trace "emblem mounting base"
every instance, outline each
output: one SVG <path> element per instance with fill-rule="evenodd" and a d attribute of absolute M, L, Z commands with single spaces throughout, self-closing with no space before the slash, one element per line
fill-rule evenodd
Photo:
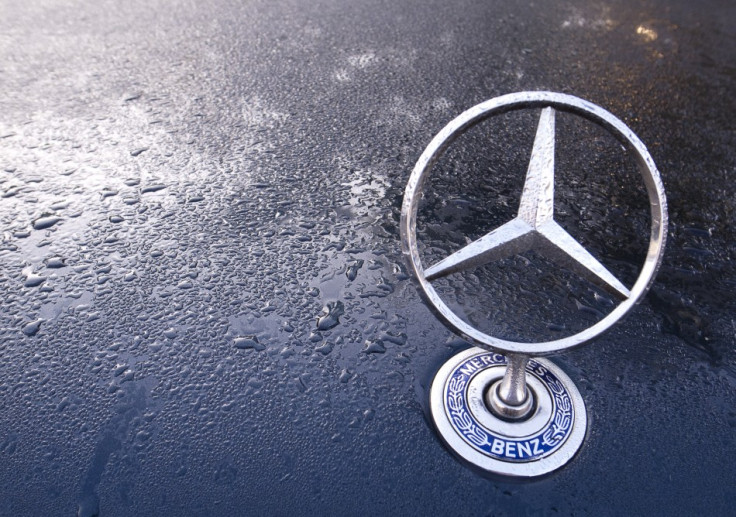
<path fill-rule="evenodd" d="M 486 393 L 485 400 L 487 406 L 495 415 L 503 419 L 510 420 L 524 420 L 530 416 L 535 406 L 535 393 L 527 387 L 525 391 L 526 395 L 525 399 L 521 404 L 513 406 L 505 402 L 499 392 L 504 381 L 500 380 L 491 385 Z"/>
<path fill-rule="evenodd" d="M 535 477 L 550 473 L 569 462 L 582 445 L 587 427 L 587 418 L 583 399 L 572 381 L 561 369 L 545 359 L 530 359 L 526 366 L 527 387 L 534 395 L 534 403 L 528 416 L 522 420 L 511 420 L 499 417 L 489 408 L 486 399 L 489 389 L 494 390 L 503 377 L 507 366 L 507 359 L 503 355 L 476 348 L 471 348 L 453 356 L 440 369 L 433 380 L 430 395 L 432 417 L 442 440 L 462 459 L 487 472 L 499 475 L 523 478 Z"/>

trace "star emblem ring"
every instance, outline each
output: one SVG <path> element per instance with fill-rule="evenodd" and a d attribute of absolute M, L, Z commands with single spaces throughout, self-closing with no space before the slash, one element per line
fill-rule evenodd
<path fill-rule="evenodd" d="M 434 138 L 422 154 L 412 172 L 405 191 L 400 223 L 404 256 L 426 300 L 439 318 L 457 334 L 480 347 L 495 351 L 543 356 L 585 344 L 612 326 L 638 302 L 647 291 L 660 265 L 666 240 L 667 208 L 663 185 L 653 160 L 641 140 L 620 120 L 604 109 L 571 95 L 549 92 L 521 92 L 497 97 L 469 109 L 450 122 Z M 420 257 L 416 235 L 417 210 L 423 186 L 435 162 L 454 139 L 471 126 L 491 116 L 514 110 L 541 107 L 541 113 L 517 217 L 435 264 L 425 268 Z M 651 210 L 650 242 L 644 264 L 636 281 L 630 289 L 623 284 L 554 220 L 554 178 L 555 110 L 566 111 L 580 116 L 606 128 L 623 144 L 634 153 L 648 193 Z M 450 274 L 523 252 L 529 249 L 541 249 L 549 258 L 616 295 L 621 301 L 613 311 L 596 324 L 574 335 L 556 340 L 538 343 L 520 343 L 488 335 L 472 327 L 452 312 L 433 288 L 432 281 Z"/>
<path fill-rule="evenodd" d="M 611 327 L 640 301 L 651 285 L 662 260 L 667 230 L 667 207 L 663 184 L 653 159 L 640 139 L 621 121 L 603 108 L 571 95 L 549 92 L 520 92 L 495 98 L 472 107 L 447 124 L 432 140 L 420 157 L 410 176 L 405 192 L 400 223 L 403 254 L 426 302 L 440 320 L 455 333 L 478 347 L 466 350 L 449 359 L 436 374 L 430 392 L 430 405 L 434 422 L 440 435 L 453 452 L 473 465 L 493 474 L 518 477 L 536 477 L 553 471 L 570 461 L 582 444 L 588 426 L 584 401 L 571 379 L 554 363 L 538 357 L 585 345 Z M 539 109 L 539 119 L 516 216 L 481 237 L 433 264 L 423 265 L 417 241 L 417 214 L 424 185 L 435 163 L 461 133 L 489 117 L 521 109 Z M 628 287 L 555 220 L 555 118 L 559 111 L 579 116 L 605 128 L 634 156 L 646 188 L 650 207 L 650 239 L 645 259 L 634 285 Z M 446 276 L 510 257 L 529 250 L 536 250 L 555 263 L 611 294 L 619 302 L 615 308 L 588 328 L 560 339 L 533 343 L 513 341 L 488 334 L 472 326 L 452 311 L 435 290 L 433 282 Z"/>

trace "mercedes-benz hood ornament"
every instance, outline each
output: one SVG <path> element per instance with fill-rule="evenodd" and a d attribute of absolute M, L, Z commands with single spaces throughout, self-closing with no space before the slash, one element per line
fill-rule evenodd
<path fill-rule="evenodd" d="M 666 238 L 667 213 L 664 189 L 657 169 L 645 146 L 625 124 L 606 110 L 573 96 L 548 92 L 521 92 L 494 98 L 469 109 L 450 122 L 434 137 L 417 162 L 406 187 L 401 214 L 401 233 L 403 253 L 426 301 L 442 322 L 454 332 L 476 346 L 454 356 L 440 368 L 431 387 L 430 402 L 433 419 L 442 438 L 459 456 L 486 471 L 508 476 L 531 477 L 546 474 L 566 464 L 582 445 L 587 425 L 585 406 L 575 384 L 556 366 L 547 360 L 531 357 L 547 355 L 586 344 L 611 327 L 643 297 L 653 280 L 661 261 Z M 472 126 L 492 116 L 523 109 L 539 109 L 539 121 L 516 217 L 435 263 L 424 266 L 417 244 L 417 214 L 423 186 L 435 163 L 457 136 Z M 625 285 L 554 219 L 555 168 L 555 117 L 558 110 L 585 118 L 611 132 L 635 157 L 647 190 L 651 212 L 650 241 L 645 260 L 637 279 L 630 288 Z M 536 250 L 552 261 L 612 294 L 620 302 L 612 311 L 595 324 L 575 334 L 560 339 L 536 343 L 516 342 L 487 334 L 472 326 L 452 311 L 433 287 L 433 282 L 443 277 L 530 250 Z"/>

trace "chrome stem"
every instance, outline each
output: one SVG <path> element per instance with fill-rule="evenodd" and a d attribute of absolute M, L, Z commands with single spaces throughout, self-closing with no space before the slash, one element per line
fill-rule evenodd
<path fill-rule="evenodd" d="M 498 389 L 498 395 L 501 400 L 510 406 L 519 406 L 525 403 L 528 396 L 526 377 L 526 368 L 529 358 L 527 355 L 507 355 L 507 367 L 502 381 Z"/>
<path fill-rule="evenodd" d="M 486 393 L 486 404 L 493 413 L 506 420 L 522 420 L 530 417 L 534 408 L 534 396 L 531 390 L 527 387 L 526 376 L 526 367 L 530 357 L 522 354 L 507 355 L 507 366 L 503 379 L 494 383 Z"/>

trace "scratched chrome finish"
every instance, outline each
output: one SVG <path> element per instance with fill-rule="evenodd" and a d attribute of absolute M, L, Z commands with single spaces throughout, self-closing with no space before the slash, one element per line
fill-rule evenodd
<path fill-rule="evenodd" d="M 657 169 L 645 146 L 625 124 L 606 110 L 574 96 L 549 92 L 523 92 L 501 96 L 472 107 L 447 124 L 432 140 L 419 159 L 410 177 L 405 191 L 401 219 L 402 250 L 424 297 L 440 319 L 452 330 L 474 344 L 486 349 L 510 354 L 545 355 L 586 344 L 611 327 L 640 301 L 651 285 L 662 259 L 667 232 L 667 211 L 664 189 Z M 472 126 L 489 117 L 514 110 L 538 108 L 542 110 L 517 217 L 425 270 L 420 257 L 416 237 L 416 224 L 418 205 L 425 180 L 437 160 L 456 137 Z M 625 286 L 558 224 L 554 220 L 554 110 L 573 113 L 604 127 L 636 155 L 638 167 L 646 185 L 651 208 L 650 242 L 644 264 L 636 281 L 630 289 Z M 468 324 L 451 311 L 430 283 L 437 278 L 529 250 L 539 249 L 552 260 L 613 293 L 621 300 L 618 306 L 600 321 L 579 333 L 556 340 L 539 343 L 514 342 L 486 334 Z"/>

